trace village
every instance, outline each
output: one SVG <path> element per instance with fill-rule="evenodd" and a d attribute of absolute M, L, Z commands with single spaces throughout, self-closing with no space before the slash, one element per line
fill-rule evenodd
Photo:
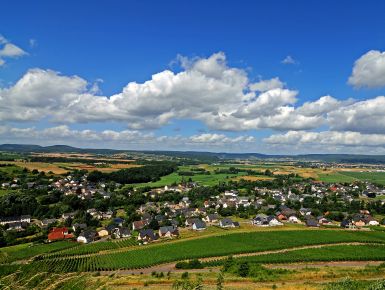
<path fill-rule="evenodd" d="M 385 195 L 385 190 L 370 183 L 330 184 L 319 182 L 297 182 L 282 188 L 255 187 L 247 194 L 236 189 L 225 190 L 219 194 L 207 196 L 198 208 L 198 203 L 189 199 L 190 190 L 202 188 L 199 184 L 192 182 L 156 188 L 141 193 L 135 188 L 126 192 L 127 196 L 138 195 L 144 197 L 136 208 L 131 207 L 132 212 L 127 213 L 123 208 L 101 210 L 102 206 L 97 209 L 92 207 L 74 211 L 61 213 L 59 217 L 52 217 L 40 219 L 27 215 L 12 217 L 0 217 L 0 224 L 7 231 L 21 232 L 34 225 L 47 232 L 46 241 L 73 240 L 84 244 L 113 239 L 134 238 L 140 245 L 165 239 L 179 238 L 181 229 L 199 232 L 211 227 L 226 229 L 235 229 L 250 225 L 257 227 L 283 227 L 289 224 L 301 225 L 305 227 L 336 227 L 351 230 L 369 230 L 371 226 L 384 225 L 385 220 L 375 218 L 362 200 Z M 113 190 L 104 182 L 89 182 L 86 175 L 74 177 L 70 175 L 56 180 L 50 179 L 50 183 L 44 186 L 33 182 L 27 183 L 27 189 L 38 188 L 59 193 L 64 196 L 86 201 L 95 200 L 108 202 L 122 185 L 114 183 Z M 343 209 L 322 211 L 320 205 L 331 198 L 338 203 L 351 205 L 344 213 Z M 15 188 L 20 185 L 15 181 L 1 184 L 2 188 Z M 379 201 L 382 206 L 385 201 Z M 166 200 L 162 199 L 166 195 Z"/>

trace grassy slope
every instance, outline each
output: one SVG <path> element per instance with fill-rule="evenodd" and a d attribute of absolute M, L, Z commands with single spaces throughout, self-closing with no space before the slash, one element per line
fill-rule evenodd
<path fill-rule="evenodd" d="M 28 243 L 2 248 L 0 248 L 0 263 L 5 263 L 18 260 L 27 259 L 37 255 L 53 252 L 72 247 L 78 245 L 77 243 L 64 241 L 54 242 L 55 243 L 45 244 L 33 245 L 32 243 Z"/>

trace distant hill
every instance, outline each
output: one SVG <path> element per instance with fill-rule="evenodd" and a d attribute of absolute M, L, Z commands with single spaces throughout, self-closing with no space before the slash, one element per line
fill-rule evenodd
<path fill-rule="evenodd" d="M 29 144 L 2 144 L 0 147 L 0 151 L 23 153 L 37 152 L 42 153 L 82 153 L 105 154 L 114 154 L 126 152 L 129 153 L 140 153 L 169 156 L 174 157 L 213 161 L 218 160 L 243 159 L 263 159 L 307 161 L 339 162 L 350 163 L 358 163 L 385 164 L 385 155 L 367 155 L 345 154 L 312 154 L 290 155 L 270 155 L 258 153 L 223 153 L 209 152 L 187 151 L 151 151 L 129 150 L 101 149 L 93 149 L 79 148 L 66 145 L 60 145 L 44 146 Z"/>

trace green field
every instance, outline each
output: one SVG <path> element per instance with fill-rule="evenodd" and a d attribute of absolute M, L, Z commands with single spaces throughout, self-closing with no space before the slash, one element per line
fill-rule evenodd
<path fill-rule="evenodd" d="M 338 230 L 330 230 L 308 231 L 303 231 L 283 231 L 265 232 L 237 233 L 169 243 L 158 245 L 154 244 L 141 248 L 104 252 L 96 255 L 84 256 L 68 256 L 64 254 L 61 259 L 58 254 L 55 258 L 48 258 L 31 263 L 31 267 L 35 267 L 41 269 L 48 269 L 59 272 L 88 271 L 142 268 L 158 264 L 189 259 L 196 258 L 223 256 L 234 254 L 291 248 L 300 246 L 311 245 L 353 242 L 385 243 L 385 232 L 354 232 Z"/>
<path fill-rule="evenodd" d="M 363 181 L 367 181 L 378 184 L 385 185 L 385 172 L 368 172 L 348 171 L 338 171 L 340 172 L 324 173 L 320 173 L 318 174 L 321 181 L 332 183 L 345 182 L 353 182 L 358 180 Z"/>
<path fill-rule="evenodd" d="M 337 245 L 335 246 L 327 246 L 320 248 L 295 250 L 283 253 L 277 253 L 253 256 L 235 258 L 233 259 L 239 262 L 268 263 L 290 263 L 301 262 L 324 261 L 385 261 L 385 245 Z M 225 263 L 226 259 L 220 259 L 222 260 L 211 261 L 202 263 L 206 266 L 219 266 Z"/>
<path fill-rule="evenodd" d="M 341 172 L 334 172 L 330 173 L 322 173 L 318 174 L 320 180 L 324 182 L 331 183 L 346 183 L 344 182 L 350 183 L 356 181 L 357 179 L 351 176 L 346 175 Z"/>
<path fill-rule="evenodd" d="M 368 181 L 374 183 L 385 185 L 385 172 L 359 172 L 349 171 L 342 173 L 345 175 L 354 178 L 364 181 Z"/>
<path fill-rule="evenodd" d="M 187 180 L 191 177 L 194 182 L 198 182 L 199 184 L 204 185 L 210 186 L 215 185 L 221 182 L 227 181 L 234 177 L 247 175 L 245 172 L 240 172 L 237 174 L 215 174 L 213 173 L 209 175 L 203 174 L 197 174 L 193 176 L 184 176 L 184 179 Z M 153 188 L 158 187 L 163 187 L 167 185 L 169 186 L 175 183 L 180 183 L 183 177 L 177 174 L 179 173 L 175 172 L 174 173 L 164 176 L 158 181 L 145 183 L 133 184 L 131 185 L 137 187 L 141 187 L 148 186 Z"/>

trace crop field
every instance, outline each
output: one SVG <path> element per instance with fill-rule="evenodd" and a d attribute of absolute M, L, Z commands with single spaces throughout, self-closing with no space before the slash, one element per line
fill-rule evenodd
<path fill-rule="evenodd" d="M 239 262 L 268 263 L 287 263 L 304 262 L 327 261 L 385 261 L 385 245 L 377 245 L 343 245 L 327 246 L 320 248 L 295 250 L 283 253 L 274 253 L 245 257 L 235 258 L 233 259 Z M 224 259 L 214 261 L 204 262 L 204 266 L 220 266 L 226 261 Z"/>
<path fill-rule="evenodd" d="M 84 257 L 61 255 L 59 251 L 54 258 L 43 258 L 43 260 L 32 262 L 37 267 L 50 269 L 57 272 L 88 271 L 126 269 L 143 268 L 158 264 L 189 259 L 210 257 L 225 256 L 234 254 L 291 248 L 299 246 L 351 242 L 385 243 L 385 232 L 353 232 L 338 230 L 318 230 L 317 232 L 313 231 L 286 231 L 264 232 L 242 233 L 230 234 L 183 241 L 179 241 L 158 245 L 155 244 L 132 249 L 113 251 L 115 250 L 107 251 L 96 255 L 82 256 Z"/>

